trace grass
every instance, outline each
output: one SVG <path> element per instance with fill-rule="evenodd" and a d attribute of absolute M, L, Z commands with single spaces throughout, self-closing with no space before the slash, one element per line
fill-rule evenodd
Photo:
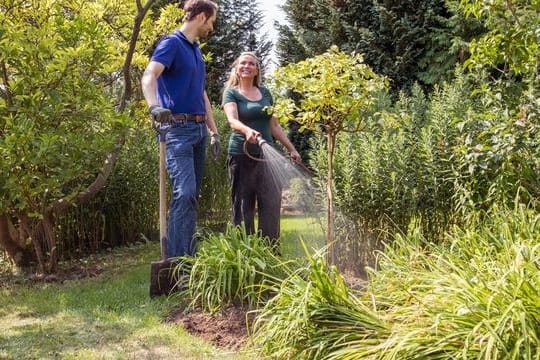
<path fill-rule="evenodd" d="M 322 219 L 314 216 L 305 217 L 303 216 L 297 216 L 285 215 L 281 217 L 281 249 L 285 257 L 305 257 L 305 252 L 302 244 L 300 240 L 302 239 L 305 243 L 308 250 L 315 252 L 325 246 L 325 236 Z"/>
<path fill-rule="evenodd" d="M 282 283 L 279 293 L 267 303 L 257 319 L 254 337 L 264 355 L 278 359 L 348 360 L 361 359 L 528 359 L 540 360 L 540 305 L 538 293 L 540 286 L 540 214 L 528 209 L 503 210 L 495 208 L 482 216 L 470 217 L 463 228 L 454 227 L 443 243 L 433 243 L 424 237 L 422 229 L 412 226 L 406 235 L 398 235 L 379 257 L 379 269 L 370 271 L 370 281 L 362 291 L 357 292 L 347 289 L 343 280 L 333 267 L 328 267 L 321 258 L 313 258 L 306 270 L 299 270 Z"/>
<path fill-rule="evenodd" d="M 116 251 L 100 259 L 105 266 L 105 272 L 98 277 L 58 284 L 31 285 L 27 283 L 3 285 L 0 291 L 0 329 L 0 359 L 7 359 L 215 359 L 249 359 L 248 355 L 227 352 L 216 348 L 201 339 L 191 336 L 182 327 L 163 321 L 176 303 L 164 297 L 150 299 L 149 294 L 150 262 L 159 258 L 158 244 L 153 243 Z"/>
<path fill-rule="evenodd" d="M 0 277 L 0 287 L 0 359 L 245 359 L 252 359 L 253 354 L 228 352 L 217 348 L 199 338 L 190 335 L 180 326 L 163 321 L 178 303 L 178 299 L 162 297 L 151 299 L 149 295 L 150 263 L 159 258 L 159 245 L 153 242 L 132 247 L 114 250 L 107 254 L 85 259 L 86 264 L 99 263 L 104 272 L 97 277 L 50 284 L 34 284 L 22 277 Z M 303 238 L 309 248 L 317 248 L 325 243 L 321 222 L 314 218 L 283 216 L 282 221 L 282 251 L 287 256 L 295 257 L 304 255 L 299 238 Z"/>

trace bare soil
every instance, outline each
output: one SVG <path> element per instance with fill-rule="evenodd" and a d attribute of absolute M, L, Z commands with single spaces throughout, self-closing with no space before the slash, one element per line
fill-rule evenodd
<path fill-rule="evenodd" d="M 168 321 L 184 327 L 190 334 L 200 337 L 210 342 L 217 347 L 229 349 L 235 351 L 239 350 L 247 344 L 248 338 L 248 326 L 254 321 L 254 314 L 236 306 L 230 306 L 212 314 L 199 311 L 195 311 L 188 313 L 184 313 L 179 309 L 174 311 L 167 320 Z"/>

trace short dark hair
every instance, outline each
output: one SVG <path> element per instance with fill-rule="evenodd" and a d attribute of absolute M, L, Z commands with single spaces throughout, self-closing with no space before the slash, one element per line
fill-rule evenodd
<path fill-rule="evenodd" d="M 214 2 L 209 0 L 187 0 L 184 6 L 184 14 L 183 21 L 189 21 L 191 20 L 201 13 L 205 14 L 207 18 L 209 18 L 216 14 L 218 9 L 218 5 Z"/>

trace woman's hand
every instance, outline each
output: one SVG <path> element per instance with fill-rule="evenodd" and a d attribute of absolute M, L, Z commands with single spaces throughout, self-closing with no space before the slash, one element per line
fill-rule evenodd
<path fill-rule="evenodd" d="M 251 128 L 247 129 L 244 135 L 245 135 L 246 141 L 248 141 L 250 143 L 256 144 L 258 141 L 258 137 L 262 135 L 257 131 Z"/>
<path fill-rule="evenodd" d="M 295 163 L 301 163 L 302 161 L 302 159 L 299 153 L 295 150 L 290 153 L 291 160 L 292 159 Z"/>

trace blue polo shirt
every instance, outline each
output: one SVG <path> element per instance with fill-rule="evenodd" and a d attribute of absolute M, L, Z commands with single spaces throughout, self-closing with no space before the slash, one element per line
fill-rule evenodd
<path fill-rule="evenodd" d="M 204 61 L 202 57 L 202 53 L 197 42 L 190 43 L 181 31 L 177 30 L 175 32 L 164 37 L 158 44 L 152 56 L 151 60 L 163 64 L 165 68 L 161 75 L 157 80 L 157 95 L 160 105 L 171 110 L 173 114 L 181 113 L 202 115 L 206 114 L 204 98 L 205 82 L 206 73 Z"/>

